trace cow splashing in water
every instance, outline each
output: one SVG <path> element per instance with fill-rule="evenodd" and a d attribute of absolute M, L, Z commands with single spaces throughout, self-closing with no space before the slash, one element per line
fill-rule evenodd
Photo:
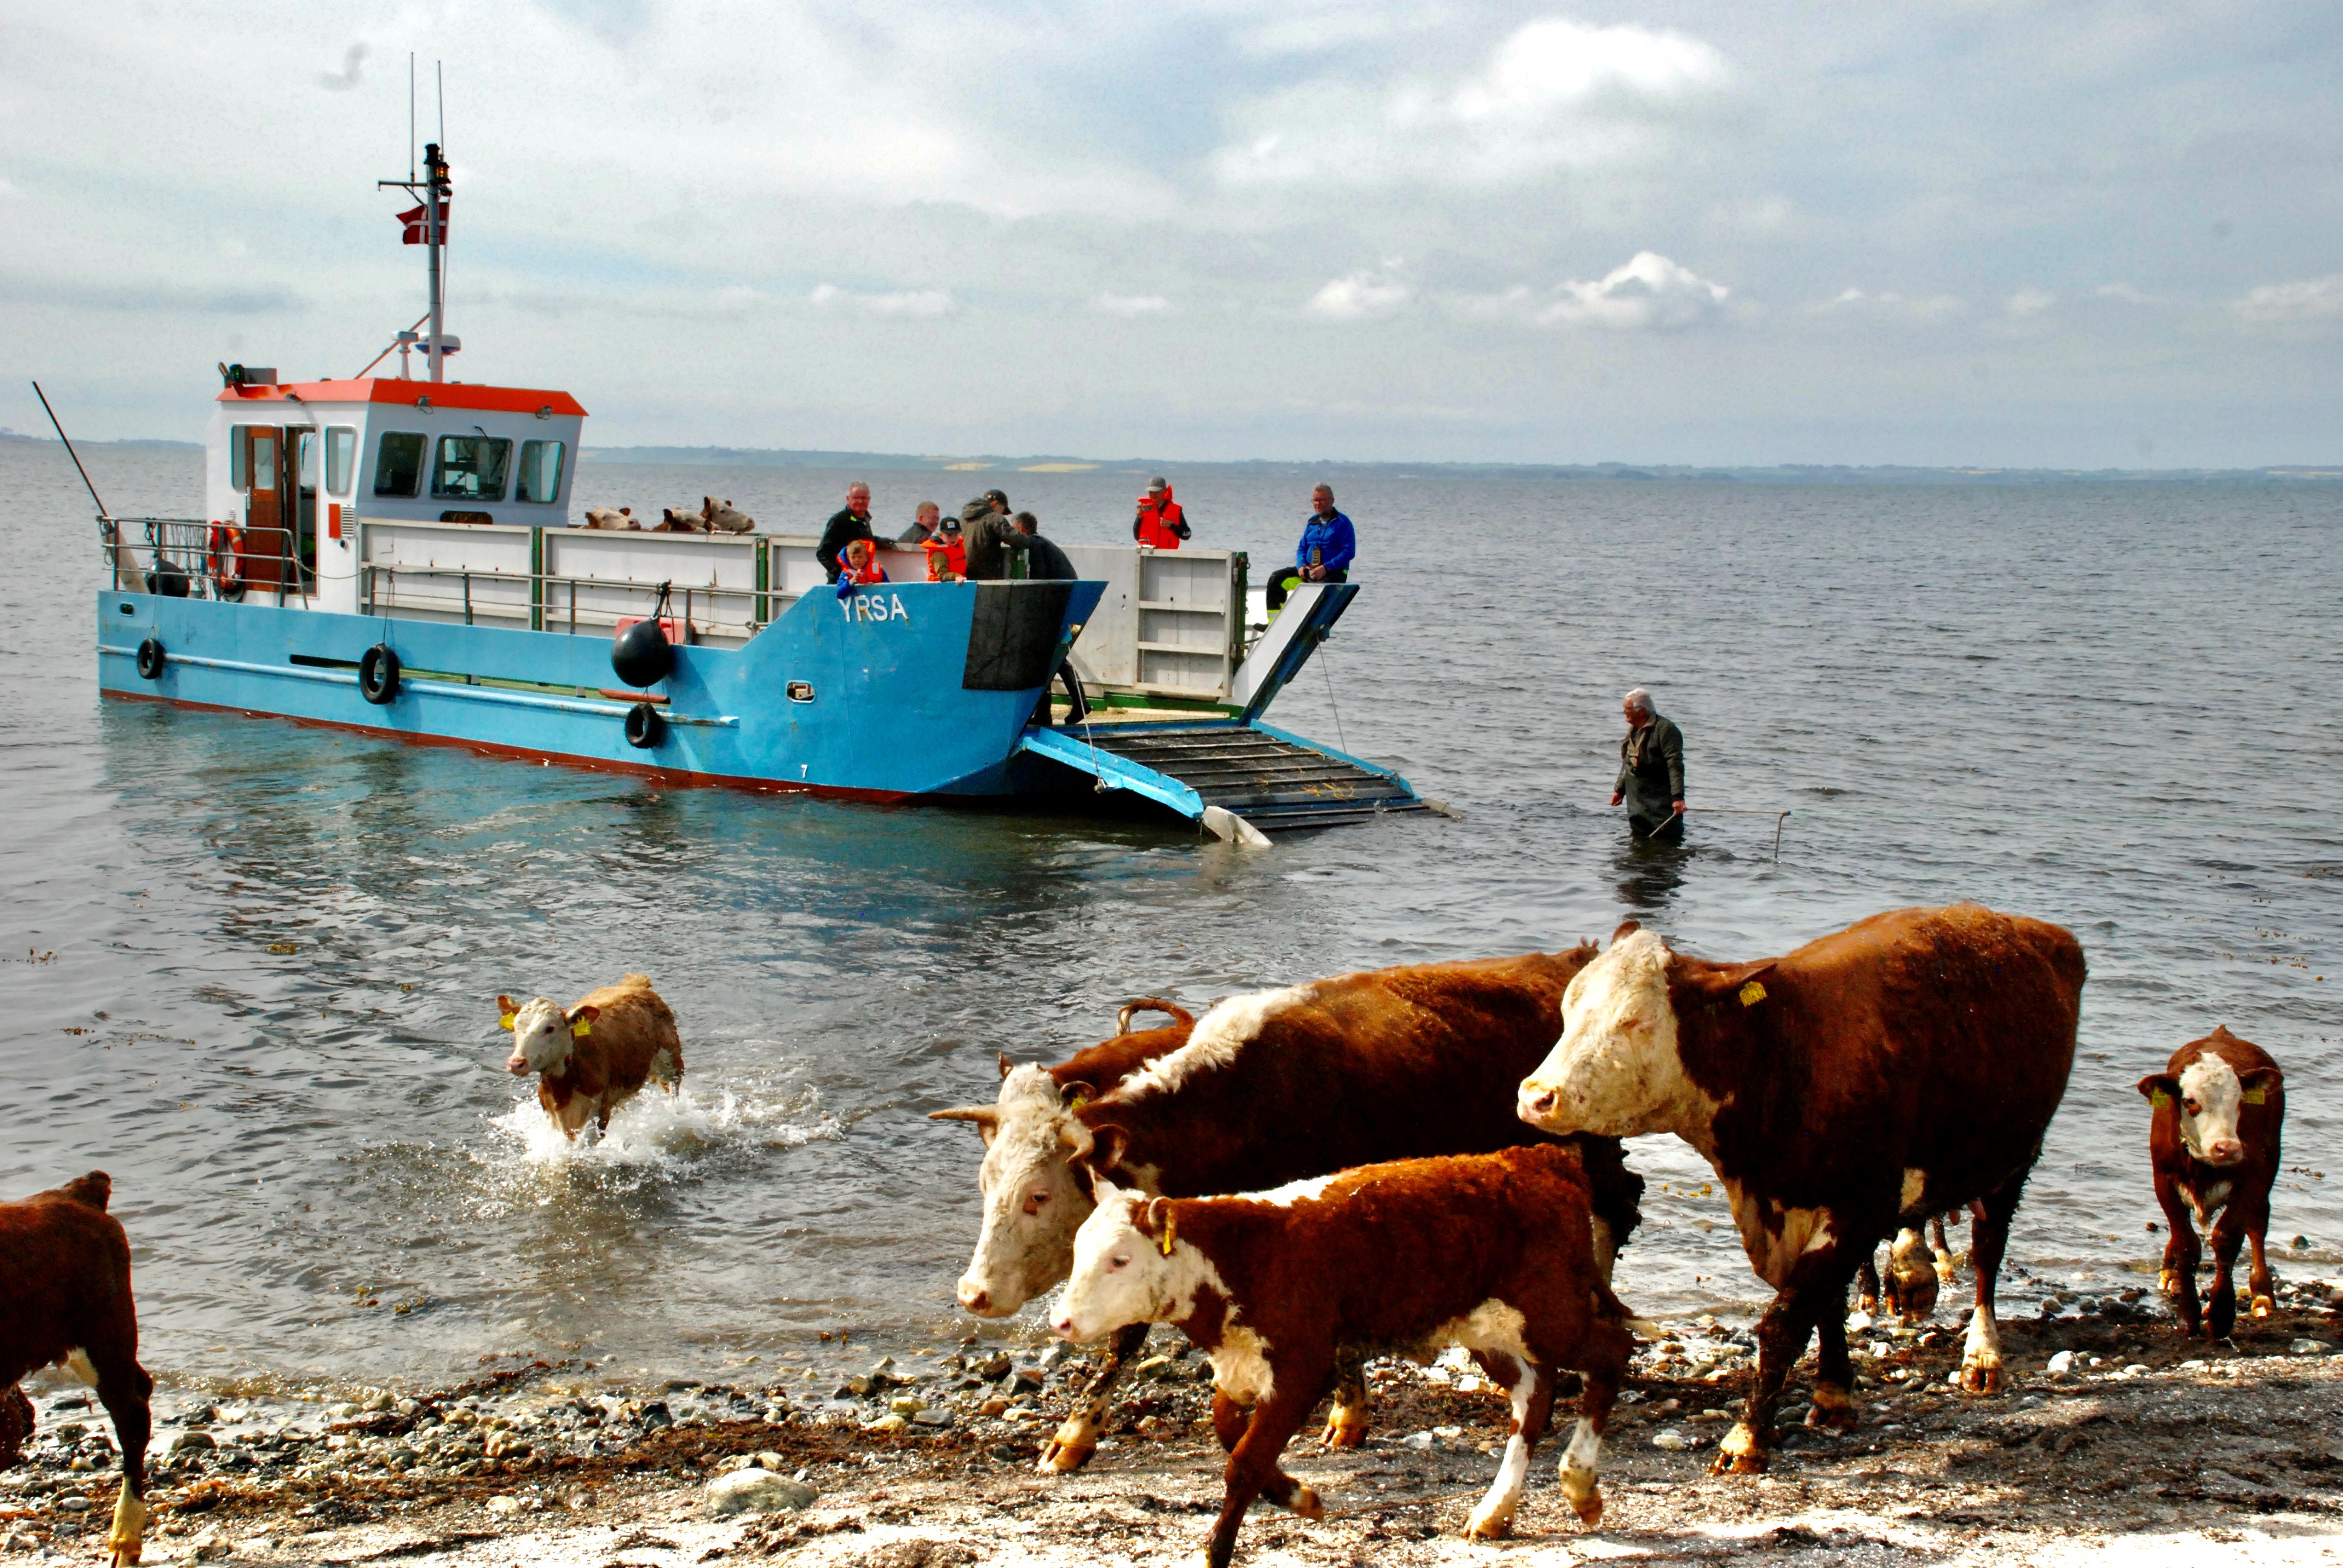
<path fill-rule="evenodd" d="M 550 1121 L 570 1139 L 590 1120 L 607 1133 L 612 1112 L 651 1081 L 672 1094 L 680 1084 L 684 1063 L 673 1014 L 645 976 L 629 973 L 618 985 L 598 989 L 567 1010 L 541 995 L 522 1005 L 499 995 L 500 1025 L 515 1035 L 506 1070 L 516 1076 L 539 1075 L 538 1096 Z"/>

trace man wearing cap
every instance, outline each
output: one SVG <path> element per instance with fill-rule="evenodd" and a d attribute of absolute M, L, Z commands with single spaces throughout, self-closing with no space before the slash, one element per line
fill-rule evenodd
<path fill-rule="evenodd" d="M 1629 731 L 1621 743 L 1622 764 L 1610 804 L 1627 805 L 1632 839 L 1679 845 L 1684 838 L 1685 786 L 1682 735 L 1675 723 L 1656 712 L 1650 692 L 1639 686 L 1624 696 L 1621 708 Z"/>
<path fill-rule="evenodd" d="M 962 509 L 961 518 L 969 578 L 973 580 L 1003 580 L 1011 577 L 1010 557 L 1012 553 L 1022 559 L 1027 548 L 1026 537 L 1011 522 L 1006 495 L 996 488 L 968 503 Z"/>
<path fill-rule="evenodd" d="M 823 565 L 829 583 L 835 584 L 840 573 L 840 554 L 850 543 L 858 539 L 875 540 L 870 526 L 870 492 L 867 484 L 857 480 L 848 487 L 846 507 L 830 518 L 816 551 Z"/>
<path fill-rule="evenodd" d="M 1146 494 L 1140 498 L 1133 526 L 1134 539 L 1142 547 L 1172 551 L 1192 534 L 1166 479 L 1159 476 L 1150 480 Z"/>

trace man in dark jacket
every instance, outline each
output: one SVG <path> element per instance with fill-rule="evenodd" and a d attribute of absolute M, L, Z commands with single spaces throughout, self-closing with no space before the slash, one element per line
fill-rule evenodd
<path fill-rule="evenodd" d="M 828 580 L 834 586 L 840 573 L 840 553 L 855 539 L 875 539 L 870 528 L 870 493 L 867 484 L 858 481 L 849 486 L 846 507 L 829 519 L 817 549 Z"/>
<path fill-rule="evenodd" d="M 940 528 L 940 514 L 939 505 L 932 501 L 922 501 L 917 508 L 913 523 L 898 537 L 896 543 L 900 547 L 916 549 L 939 538 Z"/>
<path fill-rule="evenodd" d="M 1079 574 L 1068 557 L 1054 542 L 1038 534 L 1038 519 L 1030 512 L 1018 512 L 1013 518 L 1014 524 L 1026 539 L 1027 578 L 1039 580 L 1075 580 Z"/>
<path fill-rule="evenodd" d="M 1675 723 L 1656 712 L 1649 691 L 1639 687 L 1624 694 L 1622 709 L 1629 732 L 1621 744 L 1622 763 L 1610 804 L 1627 806 L 1632 838 L 1673 844 L 1683 841 L 1685 786 L 1682 735 Z"/>
<path fill-rule="evenodd" d="M 970 580 L 1004 580 L 1011 577 L 1009 559 L 1011 553 L 1023 557 L 1029 545 L 1026 537 L 1011 522 L 1005 496 L 996 490 L 969 502 L 961 511 L 963 538 Z"/>

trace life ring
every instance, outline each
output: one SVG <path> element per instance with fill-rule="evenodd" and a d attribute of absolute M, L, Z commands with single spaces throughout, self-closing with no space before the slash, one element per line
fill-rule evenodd
<path fill-rule="evenodd" d="M 625 738 L 629 746 L 638 749 L 650 749 L 658 746 L 664 738 L 667 726 L 665 721 L 650 703 L 638 703 L 628 709 L 625 723 Z"/>
<path fill-rule="evenodd" d="M 377 706 L 387 706 L 396 699 L 399 691 L 401 676 L 399 657 L 387 645 L 378 643 L 367 649 L 359 661 L 358 681 L 361 693 L 367 701 Z"/>
<path fill-rule="evenodd" d="M 239 601 L 244 596 L 247 587 L 241 575 L 241 558 L 244 547 L 244 531 L 230 525 L 214 522 L 209 528 L 206 565 L 216 596 L 224 601 Z"/>
<path fill-rule="evenodd" d="M 140 677 L 150 681 L 159 680 L 166 665 L 166 655 L 163 644 L 156 638 L 148 637 L 139 644 L 136 653 L 136 667 Z"/>

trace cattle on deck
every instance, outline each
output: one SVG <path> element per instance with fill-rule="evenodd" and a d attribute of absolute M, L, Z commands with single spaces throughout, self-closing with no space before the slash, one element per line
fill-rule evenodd
<path fill-rule="evenodd" d="M 1051 1324 L 1061 1338 L 1088 1341 L 1129 1324 L 1175 1323 L 1211 1360 L 1214 1372 L 1213 1425 L 1228 1452 L 1223 1505 L 1208 1543 L 1210 1568 L 1226 1568 L 1246 1509 L 1262 1494 L 1309 1519 L 1323 1513 L 1317 1494 L 1282 1471 L 1278 1456 L 1334 1382 L 1344 1346 L 1428 1358 L 1447 1344 L 1463 1345 L 1512 1399 L 1510 1435 L 1496 1481 L 1466 1523 L 1470 1538 L 1507 1534 L 1523 1489 L 1533 1448 L 1546 1429 L 1559 1369 L 1582 1375 L 1580 1420 L 1560 1465 L 1562 1490 L 1581 1520 L 1592 1525 L 1603 1512 L 1596 1472 L 1601 1436 L 1632 1350 L 1628 1314 L 1612 1294 L 1595 1254 L 1589 1190 L 1575 1146 L 1546 1144 L 1483 1155 L 1382 1163 L 1265 1191 L 1200 1200 L 1151 1197 L 1096 1180 L 1094 1210 L 1077 1232 L 1071 1276 Z"/>
<path fill-rule="evenodd" d="M 628 973 L 618 985 L 597 989 L 567 1010 L 542 995 L 523 1005 L 502 994 L 498 999 L 501 1025 L 516 1037 L 505 1068 L 513 1075 L 539 1074 L 539 1100 L 554 1125 L 572 1140 L 589 1119 L 606 1132 L 613 1111 L 651 1081 L 671 1093 L 679 1086 L 684 1062 L 673 1014 L 645 976 Z"/>
<path fill-rule="evenodd" d="M 17 1385 L 24 1375 L 60 1363 L 94 1386 L 114 1425 L 123 1463 L 123 1477 L 106 1546 L 115 1565 L 139 1563 L 146 1519 L 145 1452 L 151 1435 L 151 1378 L 136 1361 L 137 1330 L 128 1243 L 121 1224 L 106 1212 L 112 1184 L 106 1172 L 94 1171 L 54 1190 L 0 1206 L 0 1470 L 13 1469 L 34 1426 L 34 1412 Z"/>
<path fill-rule="evenodd" d="M 2272 1282 L 2265 1254 L 2270 1192 L 2278 1171 L 2284 1109 L 2284 1075 L 2270 1055 L 2223 1028 L 2175 1051 L 2164 1071 L 2141 1078 L 2137 1088 L 2153 1105 L 2149 1147 L 2157 1196 L 2171 1231 L 2162 1261 L 2160 1287 L 2173 1301 L 2186 1334 L 2226 1339 L 2233 1330 L 2236 1312 L 2232 1271 L 2241 1241 L 2250 1239 L 2253 1259 L 2248 1281 L 2253 1316 L 2267 1317 L 2274 1311 Z M 2197 1228 L 2210 1223 L 2216 1279 L 2210 1301 L 2200 1309 L 2196 1273 L 2203 1252 Z"/>
<path fill-rule="evenodd" d="M 1570 986 L 1562 1041 L 1520 1088 L 1520 1115 L 1545 1130 L 1628 1136 L 1673 1131 L 1705 1156 L 1722 1179 L 1749 1261 L 1777 1293 L 1757 1326 L 1758 1364 L 1741 1421 L 1720 1446 L 1716 1468 L 1752 1473 L 1766 1468 L 1774 1405 L 1809 1335 L 1820 1332 L 1813 1422 L 1846 1428 L 1856 1424 L 1844 1318 L 1848 1278 L 1885 1235 L 1956 1205 L 1969 1205 L 1977 1293 L 1964 1354 L 1962 1385 L 1974 1392 L 1997 1392 L 2002 1379 L 1993 1295 L 2009 1225 L 2070 1071 L 2086 967 L 2079 944 L 2059 927 L 1971 905 L 1888 911 L 1776 959 L 1725 964 L 1678 954 L 1631 920 Z"/>
<path fill-rule="evenodd" d="M 1476 1153 L 1542 1141 L 1512 1115 L 1513 1087 L 1558 1037 L 1562 993 L 1596 950 L 1584 943 L 1566 951 L 1365 971 L 1223 1000 L 1196 1021 L 1179 1012 L 1172 1026 L 1108 1041 L 1054 1069 L 1007 1063 L 995 1104 L 934 1111 L 934 1117 L 974 1121 L 984 1137 L 982 1232 L 957 1292 L 963 1307 L 980 1317 L 1005 1317 L 1065 1278 L 1091 1198 L 1071 1162 L 1106 1148 L 1098 1167 L 1119 1185 L 1152 1195 L 1192 1196 L 1260 1190 L 1377 1161 L 1431 1155 Z M 1614 1139 L 1581 1140 L 1594 1197 L 1595 1246 L 1604 1272 L 1637 1222 L 1642 1181 L 1628 1171 Z M 1079 1469 L 1093 1451 L 1114 1380 L 1146 1338 L 1143 1324 L 1117 1338 L 1079 1406 L 1043 1451 L 1041 1469 Z M 1364 1381 L 1348 1369 L 1326 1438 L 1336 1447 L 1364 1439 Z"/>

